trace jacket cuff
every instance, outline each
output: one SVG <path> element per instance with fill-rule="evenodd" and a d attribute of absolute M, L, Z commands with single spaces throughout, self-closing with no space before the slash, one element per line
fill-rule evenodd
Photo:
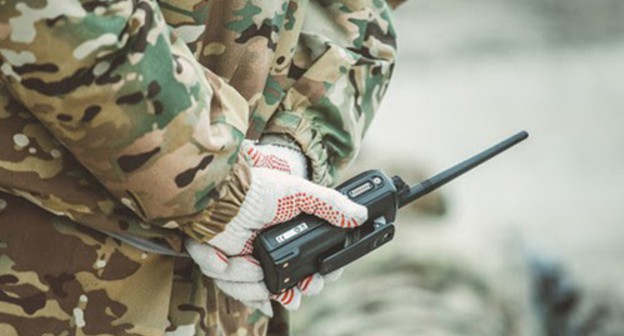
<path fill-rule="evenodd" d="M 184 221 L 180 228 L 184 232 L 189 236 L 194 239 L 201 242 L 205 242 L 211 239 L 216 235 L 224 230 L 225 226 L 237 215 L 249 189 L 251 182 L 251 173 L 250 166 L 241 153 L 239 152 L 237 162 L 233 165 L 229 174 L 211 196 L 215 200 L 208 207 L 191 218 Z"/>
<path fill-rule="evenodd" d="M 278 111 L 272 121 L 267 127 L 263 136 L 259 142 L 266 143 L 271 140 L 273 144 L 292 146 L 296 144 L 307 158 L 308 162 L 310 180 L 315 183 L 325 186 L 330 186 L 334 184 L 336 180 L 336 169 L 330 164 L 327 149 L 323 143 L 322 134 L 314 130 L 313 126 L 309 120 L 304 118 L 298 113 L 287 111 Z"/>

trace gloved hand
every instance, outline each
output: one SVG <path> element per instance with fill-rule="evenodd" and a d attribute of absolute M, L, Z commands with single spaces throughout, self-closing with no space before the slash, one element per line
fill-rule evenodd
<path fill-rule="evenodd" d="M 252 163 L 250 187 L 238 213 L 223 231 L 205 244 L 201 244 L 191 240 L 186 243 L 187 251 L 199 266 L 204 274 L 215 279 L 216 285 L 226 294 L 252 307 L 260 309 L 265 315 L 273 316 L 269 300 L 271 298 L 281 303 L 288 309 L 295 309 L 299 306 L 302 294 L 311 295 L 321 291 L 324 281 L 318 273 L 305 279 L 296 286 L 279 295 L 272 297 L 263 281 L 264 275 L 258 261 L 251 256 L 254 238 L 263 229 L 290 220 L 303 212 L 317 216 L 334 225 L 347 228 L 356 226 L 365 221 L 367 214 L 366 208 L 353 202 L 333 189 L 323 187 L 310 182 L 303 178 L 307 170 L 304 156 L 291 149 L 275 146 L 255 146 L 247 143 L 242 147 Z"/>
<path fill-rule="evenodd" d="M 254 145 L 252 141 L 244 140 L 242 147 L 243 151 L 254 167 L 262 167 L 282 171 L 290 174 L 308 179 L 308 167 L 306 157 L 298 150 L 294 150 L 285 146 L 273 145 Z M 282 294 L 278 296 L 272 296 L 273 299 L 279 302 L 289 310 L 295 310 L 299 307 L 301 299 L 301 293 L 305 296 L 311 296 L 319 294 L 327 283 L 335 281 L 340 277 L 344 270 L 342 268 L 325 275 L 313 274 L 302 280 L 295 287 L 292 293 L 288 292 Z"/>

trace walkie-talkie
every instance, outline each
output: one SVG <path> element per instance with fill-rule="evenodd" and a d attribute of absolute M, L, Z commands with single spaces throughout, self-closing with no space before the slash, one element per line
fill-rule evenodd
<path fill-rule="evenodd" d="M 314 273 L 327 274 L 352 262 L 392 240 L 395 232 L 394 222 L 399 208 L 427 194 L 527 138 L 529 133 L 523 131 L 478 154 L 410 188 L 398 175 L 391 178 L 379 170 L 369 170 L 358 175 L 338 186 L 337 190 L 355 202 L 366 206 L 368 210 L 368 220 L 357 228 L 351 229 L 338 228 L 315 216 L 303 214 L 289 221 L 263 231 L 255 240 L 254 255 L 261 263 L 265 276 L 266 285 L 271 292 L 276 294 L 294 286 L 302 279 Z"/>

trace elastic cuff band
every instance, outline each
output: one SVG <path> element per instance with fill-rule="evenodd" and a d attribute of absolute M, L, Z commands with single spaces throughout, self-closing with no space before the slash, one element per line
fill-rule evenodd
<path fill-rule="evenodd" d="M 185 219 L 183 225 L 179 228 L 192 238 L 198 241 L 203 242 L 210 240 L 216 235 L 224 230 L 225 226 L 237 215 L 245 199 L 251 184 L 251 169 L 241 153 L 238 155 L 238 161 L 233 167 L 228 177 L 224 180 L 215 196 L 215 201 L 204 210 L 189 219 Z"/>

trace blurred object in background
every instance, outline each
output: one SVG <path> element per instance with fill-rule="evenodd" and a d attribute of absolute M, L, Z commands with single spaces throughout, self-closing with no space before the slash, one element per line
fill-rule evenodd
<path fill-rule="evenodd" d="M 536 309 L 535 313 L 541 322 L 541 331 L 548 336 L 562 336 L 569 335 L 573 336 L 592 335 L 624 335 L 624 303 L 620 295 L 614 295 L 607 290 L 598 289 L 593 286 L 580 286 L 571 279 L 560 263 L 540 256 L 531 261 L 531 272 L 533 283 L 533 298 Z"/>
<path fill-rule="evenodd" d="M 302 310 L 293 315 L 296 336 L 508 335 L 549 336 L 624 335 L 624 243 L 624 209 L 621 195 L 624 185 L 624 0 L 434 0 L 409 0 L 394 15 L 399 38 L 399 62 L 383 105 L 365 140 L 362 158 L 345 177 L 368 168 L 381 168 L 391 174 L 398 173 L 413 183 L 520 129 L 527 129 L 532 138 L 517 148 L 442 188 L 429 205 L 417 201 L 415 206 L 440 216 L 422 216 L 422 212 L 404 211 L 399 214 L 395 241 L 347 268 L 344 278 L 328 286 L 320 297 L 305 299 Z"/>

